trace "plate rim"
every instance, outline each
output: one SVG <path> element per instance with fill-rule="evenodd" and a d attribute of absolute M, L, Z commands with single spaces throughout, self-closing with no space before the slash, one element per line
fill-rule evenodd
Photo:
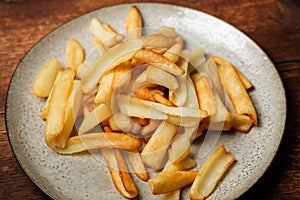
<path fill-rule="evenodd" d="M 49 36 L 54 35 L 58 31 L 64 27 L 68 25 L 79 18 L 90 14 L 95 13 L 102 9 L 108 9 L 113 7 L 124 6 L 137 5 L 135 6 L 152 5 L 157 6 L 161 5 L 190 10 L 190 11 L 195 12 L 199 12 L 211 18 L 225 24 L 234 30 L 243 37 L 251 42 L 261 53 L 265 55 L 266 59 L 271 65 L 272 69 L 275 73 L 276 77 L 275 77 L 281 92 L 282 92 L 283 109 L 283 113 L 281 124 L 282 124 L 280 132 L 279 142 L 275 144 L 274 152 L 271 158 L 269 158 L 260 173 L 253 179 L 251 183 L 241 189 L 234 198 L 239 198 L 244 194 L 257 183 L 266 172 L 272 163 L 279 149 L 286 126 L 287 114 L 287 106 L 286 93 L 283 81 L 275 65 L 270 58 L 266 52 L 249 36 L 242 31 L 226 21 L 211 14 L 209 14 L 201 10 L 187 6 L 170 3 L 162 2 L 158 3 L 150 2 L 137 2 L 135 3 L 120 3 L 106 6 L 102 6 L 94 9 L 72 18 L 56 27 L 52 30 L 48 32 L 44 35 L 28 49 L 24 55 L 20 60 L 14 70 L 10 78 L 6 93 L 4 114 L 5 122 L 5 126 L 7 134 L 8 141 L 12 152 L 18 164 L 27 177 L 45 194 L 52 199 L 56 199 L 58 197 L 52 193 L 46 188 L 40 185 L 34 176 L 28 171 L 27 171 L 16 154 L 16 150 L 14 148 L 10 137 L 11 133 L 8 128 L 7 109 L 8 111 L 8 98 L 10 94 L 11 85 L 17 71 L 24 61 L 27 56 L 44 40 Z"/>

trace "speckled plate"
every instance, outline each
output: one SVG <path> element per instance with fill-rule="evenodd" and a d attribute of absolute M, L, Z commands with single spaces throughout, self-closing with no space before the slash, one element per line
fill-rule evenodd
<path fill-rule="evenodd" d="M 45 37 L 32 48 L 19 64 L 12 78 L 8 92 L 6 108 L 6 121 L 8 133 L 12 148 L 19 163 L 29 177 L 46 193 L 55 199 L 125 199 L 114 189 L 107 168 L 88 153 L 68 156 L 58 155 L 48 148 L 44 141 L 44 129 L 45 123 L 39 118 L 45 100 L 34 96 L 31 89 L 34 78 L 44 62 L 51 57 L 57 57 L 63 64 L 65 60 L 67 41 L 72 38 L 76 38 L 87 50 L 92 48 L 91 36 L 88 30 L 88 24 L 91 17 L 96 17 L 102 21 L 109 23 L 121 33 L 125 31 L 124 19 L 131 4 L 124 4 L 100 9 L 77 18 L 60 27 Z M 144 27 L 154 27 L 165 25 L 175 27 L 179 32 L 189 37 L 191 41 L 197 41 L 201 46 L 206 48 L 208 54 L 213 54 L 225 57 L 241 70 L 253 82 L 255 89 L 249 92 L 258 112 L 259 125 L 255 127 L 247 134 L 236 132 L 222 135 L 216 145 L 224 143 L 227 149 L 238 159 L 236 163 L 208 199 L 233 199 L 238 197 L 246 191 L 260 178 L 267 168 L 275 155 L 283 134 L 286 116 L 286 103 L 284 89 L 280 78 L 273 64 L 262 50 L 248 37 L 232 26 L 214 17 L 199 11 L 173 5 L 146 3 L 136 3 L 144 18 Z M 147 184 L 139 181 L 133 175 L 139 190 L 139 199 L 162 199 L 162 196 L 156 196 L 152 195 Z M 188 188 L 182 193 L 183 199 L 188 199 Z M 193 48 L 194 43 L 187 42 L 187 48 Z M 204 161 L 197 159 L 199 163 Z"/>

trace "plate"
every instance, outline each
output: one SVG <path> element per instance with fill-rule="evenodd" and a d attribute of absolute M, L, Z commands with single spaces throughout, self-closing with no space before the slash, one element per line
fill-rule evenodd
<path fill-rule="evenodd" d="M 16 158 L 28 176 L 46 193 L 54 199 L 124 199 L 115 189 L 111 181 L 109 173 L 105 167 L 88 153 L 68 156 L 58 155 L 48 148 L 44 141 L 44 132 L 45 124 L 40 118 L 40 113 L 46 100 L 32 96 L 32 83 L 42 64 L 51 57 L 57 57 L 61 62 L 65 63 L 67 41 L 72 38 L 76 38 L 86 50 L 92 48 L 92 39 L 88 29 L 89 20 L 93 17 L 97 17 L 101 21 L 109 23 L 118 31 L 122 33 L 125 28 L 124 19 L 129 9 L 132 4 L 123 4 L 110 7 L 102 8 L 79 17 L 65 24 L 49 34 L 36 44 L 24 57 L 17 68 L 11 80 L 8 92 L 6 106 L 6 122 L 9 139 Z M 275 67 L 264 52 L 250 39 L 240 31 L 225 22 L 205 13 L 187 8 L 173 5 L 149 3 L 136 3 L 142 14 L 145 27 L 154 27 L 165 25 L 174 27 L 181 33 L 189 37 L 191 41 L 196 41 L 205 48 L 207 53 L 221 56 L 227 58 L 254 83 L 255 89 L 249 92 L 258 113 L 259 125 L 252 128 L 250 132 L 246 134 L 235 132 L 221 136 L 216 145 L 225 144 L 227 150 L 235 156 L 238 160 L 208 199 L 235 199 L 249 189 L 262 175 L 270 164 L 276 153 L 283 134 L 286 116 L 286 104 L 284 88 Z M 133 176 L 139 190 L 139 199 L 161 199 L 161 196 L 155 196 L 151 194 L 148 184 L 139 181 Z M 188 188 L 183 191 L 183 199 L 188 199 Z M 194 43 L 187 43 L 189 49 L 193 48 Z"/>

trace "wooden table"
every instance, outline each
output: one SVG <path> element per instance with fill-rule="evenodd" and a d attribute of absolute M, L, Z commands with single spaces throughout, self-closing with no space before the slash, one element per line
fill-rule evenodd
<path fill-rule="evenodd" d="M 285 132 L 277 154 L 270 167 L 258 182 L 247 192 L 240 199 L 300 199 L 300 86 L 299 82 L 300 76 L 300 1 L 294 0 L 176 0 L 176 4 L 200 10 L 216 16 L 233 25 L 245 33 L 257 43 L 269 56 L 274 63 L 281 76 L 286 90 L 288 111 Z M 0 6 L 0 107 L 0 199 L 49 199 L 46 195 L 27 177 L 18 164 L 13 154 L 9 143 L 5 125 L 5 107 L 6 95 L 10 79 L 19 62 L 28 50 L 45 35 L 64 23 L 76 17 L 93 10 L 106 6 L 135 1 L 111 0 L 94 1 L 84 0 L 70 0 L 66 1 L 54 0 L 49 1 L 43 0 L 1 0 Z M 161 0 L 166 3 L 172 3 L 172 0 Z"/>

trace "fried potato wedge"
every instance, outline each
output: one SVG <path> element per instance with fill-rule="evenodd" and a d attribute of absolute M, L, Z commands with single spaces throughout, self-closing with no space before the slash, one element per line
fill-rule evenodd
<path fill-rule="evenodd" d="M 45 135 L 44 133 L 46 143 L 50 148 L 54 149 L 56 145 L 56 140 L 57 136 L 61 134 L 63 130 L 64 126 L 65 115 L 65 111 L 68 101 L 69 96 L 72 90 L 74 81 L 75 74 L 74 70 L 69 68 L 62 72 L 57 83 L 54 87 L 49 104 L 49 108 L 47 117 Z"/>
<path fill-rule="evenodd" d="M 116 45 L 110 49 L 101 56 L 93 63 L 88 67 L 90 68 L 86 73 L 84 77 L 84 79 L 82 79 L 82 89 L 85 94 L 88 93 L 94 89 L 99 81 L 100 78 L 104 72 L 110 70 L 114 68 L 120 64 L 128 60 L 130 60 L 139 49 L 142 48 L 142 42 L 139 40 L 131 40 L 124 43 Z"/>
<path fill-rule="evenodd" d="M 148 180 L 148 184 L 150 185 L 152 193 L 156 195 L 157 194 L 162 194 L 174 191 L 186 186 L 192 184 L 194 180 L 198 173 L 197 171 L 176 171 L 174 172 L 160 172 L 158 176 L 155 177 Z"/>
<path fill-rule="evenodd" d="M 52 88 L 59 70 L 61 70 L 63 69 L 61 63 L 55 58 L 51 58 L 44 64 L 39 72 L 36 77 L 34 81 L 32 89 L 33 89 L 33 94 L 40 97 L 48 97 Z"/>
<path fill-rule="evenodd" d="M 162 34 L 153 34 L 151 35 L 146 35 L 141 37 L 141 39 L 143 42 L 143 47 L 148 48 L 169 48 L 176 43 L 176 39 L 174 38 L 168 37 Z"/>
<path fill-rule="evenodd" d="M 100 123 L 105 120 L 109 118 L 112 114 L 111 108 L 105 104 L 100 104 L 92 111 L 89 114 L 82 122 L 79 128 L 78 133 L 80 135 L 93 128 Z"/>
<path fill-rule="evenodd" d="M 163 161 L 167 152 L 167 149 L 175 135 L 176 135 L 178 128 L 178 126 L 173 125 L 166 121 L 163 121 L 158 127 L 148 142 L 144 147 L 141 153 L 141 156 L 144 163 L 148 166 L 154 169 L 158 169 L 160 168 Z"/>
<path fill-rule="evenodd" d="M 215 187 L 217 183 L 222 177 L 227 170 L 235 160 L 234 156 L 226 151 L 224 145 L 221 145 L 213 152 L 201 167 L 194 181 L 190 190 L 190 198 L 199 200 L 200 199 L 204 199 L 209 196 Z"/>
<path fill-rule="evenodd" d="M 143 162 L 140 154 L 138 150 L 132 150 L 130 151 L 126 151 L 126 154 L 129 162 L 134 172 L 139 179 L 143 181 L 147 181 L 148 179 L 148 175 Z"/>
<path fill-rule="evenodd" d="M 62 148 L 64 148 L 69 138 L 75 123 L 81 104 L 83 96 L 82 93 L 79 80 L 75 80 L 74 83 L 73 88 L 68 100 L 65 112 L 64 121 L 64 125 L 62 133 L 58 135 L 56 139 L 57 143 L 57 147 Z"/>
<path fill-rule="evenodd" d="M 60 154 L 72 154 L 84 151 L 93 149 L 110 148 L 115 148 L 127 150 L 137 149 L 141 147 L 143 143 L 142 139 L 134 137 L 130 135 L 122 133 L 108 132 L 98 132 L 94 133 L 91 133 L 78 136 L 74 136 L 69 139 L 64 149 L 59 148 L 55 148 L 54 151 Z"/>
<path fill-rule="evenodd" d="M 159 68 L 176 76 L 184 75 L 185 71 L 172 62 L 162 55 L 161 55 L 150 50 L 140 50 L 135 54 L 135 58 L 142 60 L 147 63 L 155 67 Z"/>
<path fill-rule="evenodd" d="M 227 62 L 224 61 L 218 68 L 220 76 L 226 92 L 232 103 L 236 113 L 239 114 L 244 114 L 249 116 L 252 120 L 255 125 L 257 125 L 257 116 L 256 111 L 250 98 L 244 86 L 234 68 L 230 63 L 226 61 Z"/>
<path fill-rule="evenodd" d="M 125 21 L 126 36 L 126 40 L 139 39 L 141 38 L 142 32 L 142 18 L 140 13 L 137 7 L 136 6 L 132 6 L 129 10 Z"/>
<path fill-rule="evenodd" d="M 113 183 L 116 188 L 124 197 L 132 199 L 138 195 L 138 191 L 131 177 L 124 159 L 121 153 L 118 149 L 101 149 L 101 153 L 105 160 L 108 166 L 109 172 L 110 172 Z"/>
<path fill-rule="evenodd" d="M 79 42 L 75 39 L 72 39 L 68 41 L 67 49 L 66 62 L 66 68 L 72 68 L 75 70 L 76 76 L 79 68 L 79 67 L 83 62 L 85 58 L 85 53 L 83 48 Z"/>

